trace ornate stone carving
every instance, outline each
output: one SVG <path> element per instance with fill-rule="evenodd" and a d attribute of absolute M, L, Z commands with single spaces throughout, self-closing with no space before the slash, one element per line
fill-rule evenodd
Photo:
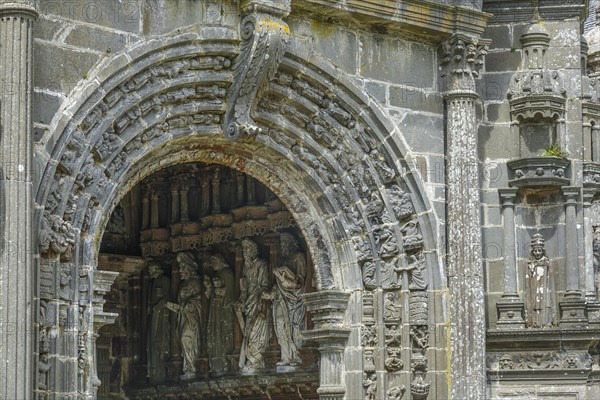
<path fill-rule="evenodd" d="M 386 332 L 386 338 L 385 342 L 386 348 L 386 352 L 387 356 L 384 361 L 384 365 L 387 371 L 392 372 L 398 372 L 403 368 L 404 364 L 401 358 L 401 348 L 402 344 L 401 339 L 401 334 L 396 325 L 392 325 Z"/>
<path fill-rule="evenodd" d="M 243 340 L 240 355 L 239 366 L 243 374 L 250 374 L 255 373 L 264 368 L 263 353 L 267 348 L 270 337 L 270 328 L 268 324 L 268 285 L 267 266 L 265 261 L 259 258 L 257 246 L 255 242 L 245 238 L 242 242 L 242 247 L 244 259 L 243 277 L 240 283 L 241 290 L 240 299 L 236 307 L 236 311 L 243 335 Z"/>
<path fill-rule="evenodd" d="M 249 2 L 252 13 L 246 16 L 241 23 L 241 33 L 242 43 L 241 52 L 234 67 L 234 82 L 230 91 L 228 106 L 224 120 L 224 133 L 230 139 L 236 139 L 241 135 L 253 135 L 259 132 L 259 128 L 252 119 L 251 115 L 253 104 L 260 90 L 267 82 L 273 78 L 286 49 L 289 38 L 289 29 L 286 23 L 281 19 L 289 14 L 290 0 L 277 3 L 265 0 L 267 5 L 260 1 Z"/>
<path fill-rule="evenodd" d="M 593 249 L 593 255 L 594 281 L 596 293 L 597 298 L 600 298 L 600 226 L 593 226 L 593 244 L 592 242 Z"/>
<path fill-rule="evenodd" d="M 555 311 L 554 290 L 554 283 L 550 271 L 550 262 L 545 253 L 545 244 L 543 236 L 538 233 L 533 236 L 531 243 L 531 252 L 528 265 L 526 279 L 527 294 L 526 303 L 526 323 L 527 327 L 548 327 L 554 324 Z"/>
<path fill-rule="evenodd" d="M 387 393 L 387 396 L 388 400 L 401 400 L 407 388 L 403 385 L 399 385 L 401 386 L 396 386 L 389 389 Z"/>
<path fill-rule="evenodd" d="M 375 262 L 371 261 L 366 261 L 362 266 L 362 271 L 363 283 L 366 289 L 373 289 L 377 286 L 376 275 L 376 266 Z"/>
<path fill-rule="evenodd" d="M 45 210 L 43 216 L 41 223 L 39 242 L 40 252 L 49 256 L 53 254 L 58 255 L 64 260 L 70 260 L 72 251 L 72 247 L 75 241 L 75 233 L 71 224 L 65 221 L 60 217 Z"/>
<path fill-rule="evenodd" d="M 301 297 L 305 290 L 306 266 L 305 256 L 300 250 L 296 240 L 291 234 L 284 233 L 280 235 L 281 246 L 280 255 L 283 260 L 281 266 L 272 270 L 275 276 L 276 284 L 271 293 L 275 331 L 281 350 L 281 360 L 276 364 L 282 366 L 288 365 L 293 366 L 300 365 L 302 361 L 298 351 L 302 344 L 303 339 L 301 333 L 304 328 L 306 309 L 302 301 Z"/>
<path fill-rule="evenodd" d="M 405 266 L 405 260 L 401 258 L 398 259 L 394 268 L 394 272 L 396 273 L 398 282 L 401 282 L 401 275 L 405 272 L 408 274 L 409 290 L 424 290 L 427 288 L 428 284 L 424 275 L 424 272 L 426 268 L 426 262 L 424 254 L 421 251 L 416 254 L 408 256 L 408 264 Z"/>
<path fill-rule="evenodd" d="M 412 325 L 410 329 L 410 335 L 412 339 L 412 346 L 413 352 L 422 354 L 424 357 L 425 351 L 429 346 L 429 329 L 427 325 Z"/>
<path fill-rule="evenodd" d="M 417 220 L 411 220 L 405 224 L 401 227 L 401 231 L 403 239 L 403 249 L 408 250 L 419 249 L 423 247 L 423 239 L 419 231 L 419 226 Z"/>
<path fill-rule="evenodd" d="M 151 382 L 159 382 L 167 378 L 166 363 L 170 361 L 171 328 L 169 310 L 166 306 L 170 298 L 170 292 L 171 286 L 169 277 L 165 276 L 161 264 L 155 261 L 148 262 L 148 272 L 152 282 L 150 286 L 147 312 L 150 321 L 147 336 L 147 372 Z"/>
<path fill-rule="evenodd" d="M 386 292 L 384 299 L 384 305 L 383 316 L 385 322 L 400 322 L 401 318 L 401 313 L 400 292 Z"/>
<path fill-rule="evenodd" d="M 197 374 L 195 362 L 198 356 L 201 352 L 201 337 L 204 333 L 202 322 L 202 283 L 198 271 L 198 265 L 191 253 L 184 253 L 177 254 L 177 260 L 179 267 L 182 282 L 179 288 L 178 299 L 178 303 L 167 302 L 166 307 L 177 314 L 178 324 L 178 333 L 180 337 L 182 355 L 183 357 L 183 374 L 180 379 L 193 379 Z"/>
<path fill-rule="evenodd" d="M 415 212 L 410 195 L 402 190 L 399 185 L 393 185 L 386 191 L 389 197 L 392 204 L 392 207 L 396 216 L 400 221 L 407 218 L 414 214 Z"/>
<path fill-rule="evenodd" d="M 227 356 L 232 354 L 234 349 L 235 317 L 235 311 L 234 307 L 235 297 L 234 291 L 235 287 L 234 276 L 233 272 L 225 261 L 222 255 L 217 254 L 209 257 L 208 263 L 212 270 L 212 279 L 206 275 L 204 279 L 204 284 L 206 288 L 206 295 L 209 300 L 209 305 L 207 335 L 208 339 L 207 350 L 211 375 L 220 375 L 229 372 L 231 369 Z"/>
<path fill-rule="evenodd" d="M 411 388 L 412 399 L 417 400 L 423 400 L 427 398 L 429 393 L 431 384 L 430 383 L 426 383 L 424 379 L 427 372 L 427 360 L 424 355 L 417 354 L 413 354 L 411 360 L 411 370 L 413 375 L 413 379 L 410 386 Z"/>
<path fill-rule="evenodd" d="M 429 293 L 421 291 L 415 291 L 410 293 L 409 302 L 409 316 L 411 325 L 428 325 L 428 309 Z"/>
<path fill-rule="evenodd" d="M 68 301 L 72 301 L 71 278 L 71 274 L 72 266 L 69 264 L 60 264 L 59 278 L 58 297 L 63 300 Z"/>
<path fill-rule="evenodd" d="M 592 369 L 592 360 L 590 354 L 585 352 L 580 353 L 568 352 L 532 352 L 530 353 L 502 353 L 489 355 L 487 359 L 487 366 L 489 370 L 512 371 L 543 370 Z"/>
<path fill-rule="evenodd" d="M 375 400 L 377 391 L 377 376 L 375 372 L 363 372 L 363 380 L 364 396 L 365 400 Z"/>
<path fill-rule="evenodd" d="M 485 55 L 487 54 L 488 46 L 489 41 L 482 40 L 462 34 L 454 34 L 451 38 L 442 44 L 442 59 L 441 63 L 444 68 L 444 72 L 442 76 L 447 80 L 446 85 L 449 90 L 465 89 L 474 91 L 474 80 L 478 78 L 480 70 L 483 68 Z"/>
<path fill-rule="evenodd" d="M 399 252 L 398 244 L 396 238 L 395 233 L 392 227 L 385 225 L 383 225 L 375 228 L 373 233 L 378 247 L 380 257 L 383 258 L 391 257 Z"/>

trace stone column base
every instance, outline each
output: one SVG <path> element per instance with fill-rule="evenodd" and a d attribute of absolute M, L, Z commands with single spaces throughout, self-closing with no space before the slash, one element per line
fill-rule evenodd
<path fill-rule="evenodd" d="M 559 303 L 560 315 L 559 326 L 562 328 L 571 328 L 588 327 L 588 320 L 586 310 L 586 303 L 579 293 L 566 293 L 563 301 Z"/>
<path fill-rule="evenodd" d="M 498 314 L 497 329 L 507 330 L 524 329 L 525 327 L 524 312 L 524 303 L 519 300 L 521 299 L 502 299 L 496 303 Z"/>

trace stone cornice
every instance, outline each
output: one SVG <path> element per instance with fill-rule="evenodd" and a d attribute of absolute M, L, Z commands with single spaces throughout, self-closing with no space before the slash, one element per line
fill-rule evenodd
<path fill-rule="evenodd" d="M 490 20 L 490 24 L 494 24 L 528 22 L 532 20 L 534 12 L 534 6 L 532 0 L 485 0 L 483 4 L 483 10 L 493 15 Z M 541 19 L 545 21 L 558 20 L 579 17 L 582 25 L 586 19 L 589 0 L 580 0 L 578 4 L 572 1 L 568 2 L 563 0 L 546 0 L 539 3 L 539 11 Z"/>
<path fill-rule="evenodd" d="M 435 42 L 440 42 L 446 39 L 453 33 L 461 33 L 471 36 L 481 36 L 491 15 L 487 13 L 464 7 L 446 5 L 427 0 L 349 0 L 342 2 L 338 0 L 292 0 L 292 14 L 311 14 L 318 18 L 331 17 L 380 32 L 401 33 L 427 37 Z"/>

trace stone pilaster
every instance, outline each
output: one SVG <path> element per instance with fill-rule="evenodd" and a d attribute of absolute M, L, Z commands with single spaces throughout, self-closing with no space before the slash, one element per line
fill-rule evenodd
<path fill-rule="evenodd" d="M 584 249 L 585 295 L 586 301 L 591 302 L 596 302 L 597 299 L 595 287 L 593 257 L 594 259 L 593 250 L 593 220 L 592 201 L 596 193 L 596 189 L 592 188 L 583 188 L 583 215 L 584 227 L 583 235 Z"/>
<path fill-rule="evenodd" d="M 448 273 L 450 321 L 450 381 L 451 399 L 482 399 L 486 398 L 485 353 L 486 326 L 481 234 L 477 132 L 475 102 L 478 97 L 475 91 L 475 79 L 479 77 L 479 70 L 482 66 L 487 44 L 465 35 L 455 34 L 442 45 L 442 62 L 447 88 L 445 95 L 447 110 L 446 138 L 447 146 L 447 201 Z"/>
<path fill-rule="evenodd" d="M 517 274 L 516 251 L 515 228 L 514 215 L 515 201 L 517 189 L 500 189 L 499 191 L 502 209 L 504 236 L 504 292 L 501 299 L 497 304 L 498 316 L 497 329 L 517 329 L 525 327 L 524 314 L 524 304 L 518 295 L 517 286 Z"/>
<path fill-rule="evenodd" d="M 576 187 L 562 187 L 565 198 L 565 236 L 564 241 L 566 248 L 566 277 L 567 281 L 564 301 L 560 302 L 560 326 L 569 328 L 582 326 L 587 324 L 587 318 L 585 312 L 585 302 L 581 293 L 579 273 L 577 222 L 576 207 L 580 189 Z"/>
<path fill-rule="evenodd" d="M 308 312 L 312 315 L 314 329 L 302 332 L 304 338 L 319 343 L 320 361 L 320 385 L 317 391 L 320 400 L 341 400 L 345 399 L 346 389 L 344 382 L 344 352 L 350 331 L 343 323 L 350 293 L 339 291 L 323 291 L 306 294 L 303 297 Z"/>
<path fill-rule="evenodd" d="M 0 399 L 28 399 L 33 397 L 34 382 L 36 378 L 34 374 L 35 332 L 33 313 L 34 309 L 34 285 L 32 215 L 32 127 L 31 114 L 32 74 L 32 25 L 37 16 L 34 6 L 26 2 L 0 0 L 0 359 L 2 363 L 0 370 Z"/>

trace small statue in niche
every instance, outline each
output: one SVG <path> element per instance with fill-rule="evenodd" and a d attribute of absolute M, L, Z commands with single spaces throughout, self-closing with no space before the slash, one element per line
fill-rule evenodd
<path fill-rule="evenodd" d="M 218 254 L 209 257 L 209 264 L 213 272 L 212 280 L 205 280 L 206 296 L 210 301 L 208 317 L 207 335 L 208 337 L 208 351 L 210 370 L 211 374 L 218 375 L 229 372 L 230 368 L 229 363 L 225 356 L 233 354 L 234 346 L 235 312 L 233 307 L 235 300 L 234 287 L 235 285 L 233 273 L 224 259 L 222 255 Z"/>
<path fill-rule="evenodd" d="M 159 382 L 163 380 L 167 377 L 166 362 L 169 361 L 170 349 L 170 318 L 169 311 L 166 307 L 167 303 L 170 298 L 170 278 L 165 275 L 162 266 L 156 261 L 151 261 L 148 265 L 148 272 L 152 280 L 150 287 L 148 302 L 147 313 L 150 317 L 147 344 L 147 371 L 150 382 Z"/>
<path fill-rule="evenodd" d="M 243 275 L 240 284 L 241 290 L 240 299 L 236 306 L 236 312 L 243 335 L 243 340 L 240 352 L 239 366 L 243 374 L 252 374 L 264 368 L 263 352 L 267 349 L 270 338 L 269 313 L 268 301 L 269 296 L 268 289 L 269 284 L 267 272 L 267 265 L 265 261 L 259 258 L 257 244 L 251 240 L 246 239 L 241 242 L 244 260 Z"/>
<path fill-rule="evenodd" d="M 183 359 L 183 372 L 182 379 L 193 379 L 196 375 L 196 368 L 195 363 L 197 358 L 200 353 L 202 330 L 202 282 L 198 273 L 198 266 L 192 254 L 183 252 L 177 254 L 177 261 L 179 265 L 180 275 L 182 281 L 179 289 L 178 298 L 178 304 L 167 302 L 166 308 L 178 314 L 178 332 L 180 336 L 181 348 Z"/>
<path fill-rule="evenodd" d="M 281 359 L 276 365 L 283 366 L 287 365 L 297 366 L 302 363 L 298 350 L 302 345 L 302 338 L 301 331 L 304 327 L 304 323 L 306 310 L 301 297 L 305 290 L 306 266 L 305 256 L 300 250 L 295 238 L 290 233 L 282 233 L 280 237 L 281 247 L 281 256 L 283 261 L 281 266 L 273 270 L 276 280 L 276 285 L 268 296 L 262 297 L 272 299 L 273 315 L 276 336 L 281 349 Z"/>
<path fill-rule="evenodd" d="M 553 280 L 550 273 L 550 261 L 546 255 L 544 238 L 538 233 L 533 236 L 531 243 L 531 251 L 528 265 L 526 278 L 527 292 L 527 326 L 539 328 L 552 326 L 554 317 L 554 293 Z"/>

